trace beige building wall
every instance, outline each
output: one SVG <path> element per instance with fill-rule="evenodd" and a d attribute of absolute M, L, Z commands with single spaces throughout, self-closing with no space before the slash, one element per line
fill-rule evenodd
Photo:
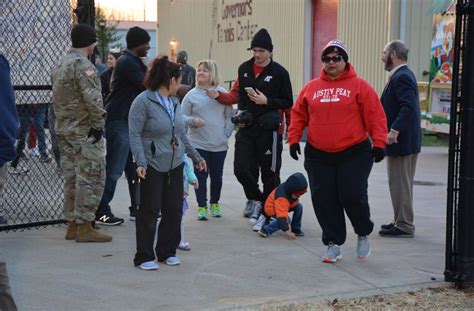
<path fill-rule="evenodd" d="M 338 36 L 348 44 L 350 62 L 354 65 L 357 73 L 371 84 L 380 95 L 386 82 L 387 75 L 383 68 L 383 64 L 381 60 L 383 49 L 388 41 L 398 39 L 404 40 L 410 49 L 408 65 L 412 70 L 419 81 L 427 81 L 427 77 L 422 74 L 424 70 L 429 70 L 430 59 L 432 15 L 427 14 L 434 0 L 350 0 L 340 0 L 338 16 Z"/>
<path fill-rule="evenodd" d="M 158 0 L 158 46 L 159 52 L 170 54 L 170 41 L 176 40 L 176 51 L 187 50 L 189 57 L 188 63 L 194 66 L 200 60 L 210 58 L 217 62 L 223 81 L 234 80 L 237 76 L 237 69 L 242 62 L 251 58 L 251 52 L 246 49 L 250 47 L 251 38 L 261 28 L 267 28 L 272 38 L 274 47 L 273 58 L 289 71 L 295 96 L 303 84 L 306 60 L 305 46 L 305 18 L 309 18 L 305 14 L 305 5 L 309 0 Z M 310 69 L 310 64 L 306 64 L 306 68 Z M 227 88 L 228 84 L 220 83 Z"/>

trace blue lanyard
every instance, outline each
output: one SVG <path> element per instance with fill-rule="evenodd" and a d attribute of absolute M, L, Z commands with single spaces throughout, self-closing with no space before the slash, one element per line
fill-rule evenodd
<path fill-rule="evenodd" d="M 160 103 L 166 110 L 171 121 L 174 127 L 174 114 L 173 105 L 170 99 L 168 97 L 166 101 L 157 90 L 155 93 L 155 94 Z"/>

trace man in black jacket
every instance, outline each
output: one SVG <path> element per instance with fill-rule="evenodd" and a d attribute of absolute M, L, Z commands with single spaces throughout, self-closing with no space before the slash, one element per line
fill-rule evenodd
<path fill-rule="evenodd" d="M 143 83 L 146 71 L 146 67 L 140 57 L 146 57 L 147 53 L 150 48 L 149 43 L 150 37 L 144 29 L 137 27 L 131 27 L 126 36 L 127 48 L 117 62 L 111 78 L 110 89 L 110 93 L 105 104 L 107 115 L 105 129 L 105 136 L 107 145 L 106 164 L 106 179 L 104 192 L 98 209 L 96 213 L 96 223 L 106 225 L 119 225 L 125 221 L 121 218 L 115 217 L 110 208 L 109 204 L 113 198 L 117 181 L 121 176 L 124 170 L 130 150 L 129 142 L 128 119 L 129 110 L 135 97 L 145 90 Z M 127 178 L 134 178 L 128 174 L 127 174 Z M 130 192 L 133 200 L 133 191 Z"/>
<path fill-rule="evenodd" d="M 278 110 L 290 108 L 293 103 L 293 94 L 289 75 L 286 69 L 271 59 L 273 48 L 271 37 L 266 29 L 261 29 L 256 33 L 251 42 L 252 58 L 240 65 L 238 71 L 239 93 L 239 111 L 248 111 L 252 121 L 236 120 L 240 128 L 236 135 L 234 163 L 234 174 L 242 185 L 248 199 L 254 201 L 253 213 L 250 217 L 250 222 L 255 225 L 254 230 L 258 231 L 261 227 L 265 218 L 260 216 L 263 204 L 270 193 L 280 182 L 279 173 L 281 165 L 282 135 L 278 134 L 278 130 L 281 120 Z M 252 168 L 256 165 L 260 171 L 263 184 L 263 193 L 259 188 L 258 180 L 252 172 Z"/>

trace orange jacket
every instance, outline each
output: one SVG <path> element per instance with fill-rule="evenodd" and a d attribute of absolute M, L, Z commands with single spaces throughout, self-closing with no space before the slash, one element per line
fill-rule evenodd
<path fill-rule="evenodd" d="M 294 208 L 299 204 L 299 200 L 293 198 L 292 194 L 297 193 L 301 194 L 307 191 L 307 181 L 303 174 L 299 173 L 293 173 L 288 179 L 273 190 L 266 199 L 264 207 L 265 215 L 268 217 L 275 217 L 278 219 L 279 225 L 282 231 L 286 231 L 289 229 L 288 216 L 289 211 Z"/>

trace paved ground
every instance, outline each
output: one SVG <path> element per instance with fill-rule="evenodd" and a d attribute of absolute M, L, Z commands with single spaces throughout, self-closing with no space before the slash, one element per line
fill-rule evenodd
<path fill-rule="evenodd" d="M 6 259 L 10 274 L 12 289 L 20 310 L 158 310 L 235 309 L 255 309 L 263 305 L 296 302 L 307 302 L 336 297 L 352 297 L 443 285 L 447 164 L 448 154 L 446 148 L 425 148 L 419 158 L 416 179 L 420 184 L 415 187 L 414 201 L 417 233 L 415 239 L 400 239 L 380 238 L 377 233 L 379 226 L 389 220 L 392 214 L 388 191 L 385 163 L 375 165 L 370 179 L 369 196 L 376 229 L 371 237 L 373 253 L 367 262 L 358 262 L 355 258 L 355 237 L 352 228 L 348 228 L 348 240 L 342 249 L 343 260 L 334 265 L 321 263 L 324 248 L 321 242 L 321 232 L 310 203 L 309 194 L 302 197 L 304 206 L 303 227 L 306 236 L 290 242 L 283 234 L 276 234 L 268 239 L 262 239 L 253 232 L 247 220 L 242 217 L 244 198 L 242 190 L 232 174 L 232 150 L 226 161 L 222 202 L 224 218 L 200 222 L 195 219 L 195 210 L 190 211 L 186 219 L 186 233 L 192 247 L 191 252 L 180 252 L 181 266 L 171 267 L 161 264 L 159 271 L 147 272 L 141 271 L 131 265 L 135 247 L 134 223 L 127 220 L 122 226 L 103 229 L 115 236 L 113 242 L 104 244 L 80 244 L 64 240 L 65 226 L 22 232 L 0 233 L 0 252 Z M 122 177 L 119 183 L 117 194 L 111 205 L 118 216 L 127 217 L 129 203 L 126 182 Z M 297 162 L 289 158 L 288 150 L 284 150 L 283 179 L 297 171 L 304 171 L 301 159 Z M 192 208 L 196 206 L 193 194 L 190 199 Z M 425 182 L 434 183 L 428 187 Z"/>

